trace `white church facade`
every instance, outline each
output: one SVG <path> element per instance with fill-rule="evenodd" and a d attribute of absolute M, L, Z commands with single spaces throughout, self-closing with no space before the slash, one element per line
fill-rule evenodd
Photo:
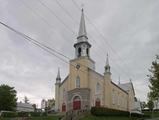
<path fill-rule="evenodd" d="M 117 109 L 126 111 L 130 111 L 135 108 L 133 108 L 135 101 L 134 102 L 135 93 L 134 88 L 132 82 L 130 82 L 123 84 L 116 84 L 112 81 L 111 76 L 110 66 L 109 63 L 108 56 L 107 56 L 105 68 L 104 74 L 101 74 L 95 71 L 95 62 L 91 59 L 90 55 L 90 51 L 91 45 L 88 40 L 85 24 L 84 13 L 82 8 L 82 13 L 80 23 L 79 31 L 77 39 L 77 41 L 74 45 L 75 51 L 75 58 L 71 60 L 70 59 L 69 72 L 65 79 L 62 81 L 60 77 L 60 72 L 58 69 L 58 74 L 56 79 L 55 88 L 55 109 L 59 110 L 61 112 L 65 112 L 71 110 L 89 109 L 93 106 L 95 106 L 100 107 L 100 106 L 109 108 L 113 109 Z"/>

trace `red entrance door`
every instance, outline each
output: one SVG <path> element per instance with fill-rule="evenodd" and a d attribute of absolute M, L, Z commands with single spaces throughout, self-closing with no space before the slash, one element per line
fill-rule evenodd
<path fill-rule="evenodd" d="M 66 106 L 64 102 L 62 105 L 62 112 L 65 112 L 66 110 Z"/>
<path fill-rule="evenodd" d="M 100 99 L 97 99 L 95 103 L 96 108 L 97 107 L 100 107 Z"/>
<path fill-rule="evenodd" d="M 73 101 L 73 110 L 77 110 L 81 109 L 81 101 L 79 97 L 77 96 L 76 96 Z"/>

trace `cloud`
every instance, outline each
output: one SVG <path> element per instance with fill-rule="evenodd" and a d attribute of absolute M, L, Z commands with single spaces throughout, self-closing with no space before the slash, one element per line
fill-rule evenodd
<path fill-rule="evenodd" d="M 91 22 L 86 18 L 86 24 L 89 41 L 92 45 L 91 52 L 91 57 L 96 63 L 96 70 L 101 73 L 103 73 L 105 64 L 106 54 L 109 53 L 113 81 L 117 83 L 119 75 L 122 83 L 128 82 L 131 77 L 134 84 L 137 97 L 145 101 L 148 89 L 148 79 L 145 75 L 149 74 L 148 70 L 155 55 L 159 50 L 159 44 L 158 37 L 159 25 L 158 20 L 159 16 L 157 11 L 159 10 L 158 5 L 158 1 L 140 0 L 142 1 L 134 0 L 129 1 L 125 0 L 118 1 L 114 0 L 89 1 L 79 0 L 78 4 L 84 3 L 85 14 L 91 21 Z M 0 25 L 0 74 L 0 84 L 8 84 L 15 87 L 18 92 L 19 100 L 22 100 L 23 96 L 27 95 L 31 102 L 35 102 L 39 104 L 41 99 L 54 97 L 54 85 L 58 67 L 60 67 L 63 80 L 69 71 L 69 65 L 60 60 L 54 56 L 35 46 L 28 42 L 23 38 Z M 63 23 L 43 6 L 36 0 L 29 1 L 25 0 L 20 1 L 16 0 L 10 1 L 6 0 L 2 0 L 3 4 L 0 4 L 0 20 L 8 24 L 18 30 L 25 33 L 50 47 L 55 49 L 67 56 L 73 59 L 74 57 L 74 49 L 73 45 L 76 41 L 78 30 L 81 11 L 75 6 L 71 0 L 67 1 L 59 1 L 70 14 L 72 18 L 67 15 L 55 1 L 51 1 L 42 0 L 62 21 Z M 97 28 L 93 27 L 92 22 Z"/>

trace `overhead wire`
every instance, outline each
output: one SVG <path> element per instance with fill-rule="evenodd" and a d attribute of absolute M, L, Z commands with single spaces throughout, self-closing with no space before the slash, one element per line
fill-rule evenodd
<path fill-rule="evenodd" d="M 55 14 L 55 16 L 58 20 L 62 21 L 63 20 L 58 17 L 57 16 L 55 12 L 52 12 L 54 11 L 45 4 L 45 3 L 40 0 L 37 1 L 40 2 L 42 5 L 43 6 L 49 10 L 54 16 Z M 65 8 L 64 10 L 64 8 L 58 1 L 58 4 L 66 13 L 69 17 L 71 16 L 71 18 L 73 18 Z M 66 25 L 64 26 L 68 28 L 69 29 L 71 28 L 69 28 L 67 26 L 64 22 L 61 23 Z M 119 73 L 120 76 L 120 74 L 114 67 L 113 69 L 118 73 Z M 89 36 L 93 38 L 91 39 L 94 40 L 97 44 L 99 43 L 95 41 L 92 36 Z M 106 55 L 103 55 L 103 56 L 100 54 L 96 54 L 101 56 L 102 56 L 102 57 Z M 102 52 L 104 54 L 105 54 L 103 50 Z M 70 32 L 71 31 L 73 30 L 70 30 Z M 74 30 L 73 33 L 74 35 Z M 66 12 L 66 11 L 67 11 L 68 12 Z M 74 19 L 73 20 L 74 22 Z M 76 22 L 76 21 L 75 20 L 75 22 Z M 115 61 L 114 62 L 115 64 Z M 117 65 L 118 65 L 118 64 L 117 63 Z M 127 75 L 127 74 L 126 73 L 126 75 Z"/>
<path fill-rule="evenodd" d="M 72 18 L 72 19 L 76 24 L 76 22 L 72 16 L 68 11 L 68 10 L 64 8 L 62 4 L 57 0 L 55 0 L 56 2 L 67 15 L 71 18 Z M 121 66 L 120 65 L 115 62 L 117 61 L 112 60 L 114 64 L 115 63 L 118 67 L 120 67 L 121 70 Z M 86 15 L 87 21 L 88 19 L 92 26 L 93 25 L 96 27 L 90 20 Z M 90 35 L 89 35 L 92 39 L 94 41 L 98 44 L 98 42 L 96 42 L 96 40 Z M 80 10 L 82 9 L 76 4 L 77 3 L 72 0 L 74 3 L 74 5 L 75 3 L 77 8 L 77 5 Z M 120 75 L 120 74 L 115 68 L 114 70 Z M 122 70 L 126 75 L 128 75 L 123 69 Z M 104 54 L 105 54 L 103 49 L 102 52 Z M 102 55 L 102 59 L 103 57 L 105 55 Z M 98 54 L 96 55 L 100 55 L 102 54 Z M 107 46 L 109 46 L 112 47 L 109 45 Z M 101 50 L 100 48 L 99 50 Z M 43 4 L 44 4 L 44 3 L 43 2 Z M 101 33 L 100 32 L 100 34 L 101 34 Z M 111 48 L 111 49 L 112 49 L 113 48 Z"/>
<path fill-rule="evenodd" d="M 86 18 L 89 22 L 99 34 L 102 38 L 103 40 L 103 42 L 106 46 L 108 43 L 108 45 L 113 53 L 115 53 L 122 62 L 124 62 L 125 68 L 126 66 L 128 70 L 128 68 L 125 62 L 119 55 L 116 51 L 111 45 L 108 40 L 107 40 L 103 34 L 104 33 L 101 33 L 99 29 L 89 18 L 87 13 L 85 11 L 85 14 Z M 72 0 L 73 4 L 80 10 L 81 9 L 75 0 Z M 131 73 L 132 77 L 134 77 L 133 73 L 132 75 Z M 106 41 L 107 44 L 105 44 Z M 126 71 L 125 72 L 128 74 Z"/>
<path fill-rule="evenodd" d="M 40 1 L 40 2 L 45 8 L 49 9 L 50 12 L 63 24 L 64 24 L 64 25 L 68 30 L 74 34 L 75 34 L 74 31 L 69 28 L 68 25 L 66 25 L 63 21 L 62 23 L 62 19 L 59 19 L 61 18 L 56 16 L 59 16 L 55 14 L 57 13 L 53 12 L 52 8 L 51 10 L 47 5 L 44 4 L 46 3 L 41 2 L 41 0 L 37 0 L 39 1 Z M 46 21 L 47 20 L 42 17 L 41 16 L 41 15 L 36 13 L 36 15 L 40 16 L 41 17 L 43 21 L 49 25 L 51 25 L 51 27 L 53 27 L 52 24 L 50 24 Z M 115 70 L 120 76 L 121 73 L 117 72 L 119 71 L 114 68 L 111 69 Z M 61 6 L 59 7 L 63 8 L 65 8 L 63 7 L 62 6 L 58 1 L 59 6 L 60 4 Z M 105 56 L 97 53 L 97 55 L 100 55 L 101 57 Z M 71 15 L 68 13 L 70 12 L 66 12 L 69 14 L 69 18 Z M 91 40 L 93 40 L 97 43 L 99 42 L 97 42 L 93 39 Z M 25 3 L 23 1 L 23 0 L 22 1 L 23 3 L 24 5 Z M 105 54 L 103 51 L 101 52 L 104 54 Z M 113 63 L 116 63 L 114 60 Z M 30 6 L 29 8 L 31 8 Z M 73 18 L 72 16 L 71 18 Z M 100 48 L 99 50 L 101 50 Z M 126 73 L 125 75 L 127 75 Z M 32 8 L 32 10 L 33 10 L 33 9 Z M 63 9 L 63 10 L 64 10 L 65 9 Z M 95 52 L 96 52 L 96 51 L 95 50 Z M 118 64 L 117 63 L 117 65 L 118 65 Z M 122 71 L 123 71 L 123 70 L 122 69 Z"/>
<path fill-rule="evenodd" d="M 65 63 L 70 65 L 76 68 L 76 64 L 70 63 L 72 62 L 67 61 L 64 59 L 60 57 L 54 53 L 55 51 L 52 51 L 52 49 L 45 48 L 47 47 L 45 46 L 36 40 L 25 34 L 19 31 L 8 25 L 3 22 L 0 21 L 0 24 L 7 28 L 15 33 L 19 35 L 29 42 L 30 42 L 35 45 L 47 52 L 56 57 Z M 86 74 L 88 74 L 86 70 L 83 70 L 79 69 L 77 70 Z M 56 52 L 58 54 L 64 57 L 65 56 L 61 55 L 63 53 L 59 54 L 59 52 Z M 97 75 L 95 78 L 93 75 L 92 79 L 93 78 L 97 79 Z M 89 66 L 85 67 L 88 68 L 88 67 Z"/>

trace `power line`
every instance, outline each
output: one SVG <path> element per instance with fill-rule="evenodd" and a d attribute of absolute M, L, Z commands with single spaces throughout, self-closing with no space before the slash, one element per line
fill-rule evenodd
<path fill-rule="evenodd" d="M 64 8 L 61 3 L 56 0 L 56 2 L 62 9 L 71 19 L 72 17 L 72 19 L 76 24 L 76 22 L 69 12 L 68 13 L 67 9 Z M 90 19 L 86 16 L 87 19 L 91 24 L 92 25 L 98 30 L 97 27 L 92 23 Z M 78 7 L 80 9 L 81 9 L 78 5 L 74 0 L 72 0 L 72 3 L 73 1 L 77 8 Z M 92 39 L 94 41 L 98 44 L 98 42 L 96 42 L 96 40 L 90 35 L 89 35 Z M 114 60 L 113 63 L 116 63 L 116 66 L 117 64 L 120 68 L 121 70 L 121 65 L 120 67 Z M 111 48 L 112 49 L 113 49 L 110 44 L 108 42 L 108 46 L 110 46 Z M 126 70 L 122 70 L 126 75 L 128 74 L 124 71 Z M 105 54 L 103 50 L 102 52 L 104 54 Z M 119 72 L 117 70 L 114 71 Z M 101 55 L 100 53 L 99 55 Z M 98 32 L 99 32 L 100 31 L 98 31 Z M 101 33 L 100 34 L 101 36 Z M 102 36 L 103 38 L 103 35 Z M 104 37 L 104 39 L 105 39 L 105 38 Z M 108 48 L 109 48 L 110 47 L 108 47 Z M 100 48 L 100 50 L 101 50 L 101 49 Z M 98 54 L 97 53 L 97 55 L 98 55 Z M 104 55 L 103 54 L 103 56 L 104 56 Z M 119 75 L 120 75 L 120 74 L 119 73 Z"/>
<path fill-rule="evenodd" d="M 67 11 L 68 10 L 64 8 L 58 0 L 55 0 L 57 4 L 61 7 L 61 10 L 62 8 L 64 12 L 76 23 L 77 23 L 75 19 L 74 20 L 74 16 L 73 18 L 72 15 Z"/>
<path fill-rule="evenodd" d="M 53 24 L 49 24 L 38 12 L 33 11 L 33 9 L 31 7 L 27 6 L 26 7 L 32 10 L 36 15 L 40 16 L 40 19 L 41 17 L 43 21 L 48 25 L 52 27 L 55 27 L 51 25 Z M 65 56 L 63 57 L 70 59 L 69 57 Z M 23 1 L 21 2 L 25 5 L 26 5 Z M 116 70 L 114 71 L 119 72 L 115 69 L 112 70 Z M 69 31 L 72 33 L 72 30 Z M 69 27 L 68 29 L 70 29 Z M 49 49 L 51 49 L 50 47 Z M 65 27 L 66 27 L 66 26 L 65 25 Z M 74 34 L 74 33 L 73 32 L 73 34 Z M 68 42 L 67 41 L 67 43 L 68 43 Z M 48 46 L 47 47 L 48 49 Z M 101 54 L 100 53 L 100 55 L 101 55 Z M 87 66 L 86 65 L 86 67 L 87 67 Z"/>
<path fill-rule="evenodd" d="M 67 61 L 64 59 L 60 57 L 54 53 L 54 51 L 55 53 L 54 49 L 52 48 L 48 50 L 49 49 L 45 47 L 47 46 L 45 46 L 36 40 L 25 34 L 21 32 L 20 32 L 17 30 L 4 23 L 0 21 L 0 24 L 12 31 L 19 35 L 29 42 L 30 42 L 35 45 L 47 52 L 52 55 L 56 57 L 65 63 L 70 65 L 76 68 L 76 64 L 71 63 L 68 61 Z M 87 74 L 86 71 L 88 70 L 84 70 L 78 69 L 80 71 L 86 74 Z M 56 52 L 56 53 L 60 55 L 62 54 L 63 55 L 61 56 L 66 56 L 61 53 L 60 52 Z M 95 76 L 91 77 L 97 79 L 97 77 Z M 80 65 L 85 67 L 88 68 L 88 66 Z"/>
<path fill-rule="evenodd" d="M 109 44 L 108 45 L 111 48 L 112 52 L 114 52 L 122 61 L 125 61 L 121 59 L 121 57 L 119 56 L 119 54 L 117 54 L 116 50 L 115 50 L 107 40 L 104 35 L 100 31 L 93 22 L 91 22 L 91 20 L 89 18 L 86 12 L 86 18 L 94 28 L 95 30 L 97 30 L 98 33 L 99 33 L 99 35 L 102 37 L 103 40 L 104 40 L 104 43 L 105 45 Z M 73 4 L 79 9 L 81 9 L 75 0 L 72 0 Z M 132 73 L 131 75 L 135 76 Z M 105 44 L 105 42 L 107 42 L 107 44 Z M 125 62 L 124 62 L 125 63 Z M 126 65 L 126 64 L 125 64 Z"/>
<path fill-rule="evenodd" d="M 42 21 L 48 25 L 50 27 L 51 27 L 54 32 L 53 31 L 53 35 L 55 31 L 56 32 L 54 28 L 56 27 L 54 25 L 49 23 L 45 18 L 46 17 L 44 17 L 39 13 L 33 9 L 33 8 L 26 4 L 25 3 L 23 0 L 19 1 L 27 8 L 32 11 L 33 14 L 40 17 Z M 50 35 L 50 34 L 49 33 L 49 35 Z M 67 43 L 68 45 L 68 42 Z"/>
<path fill-rule="evenodd" d="M 40 2 L 42 6 L 43 6 L 49 10 L 49 12 L 51 12 L 59 21 L 60 19 L 60 23 L 61 21 L 63 25 L 64 23 L 65 27 L 67 27 L 67 29 L 71 29 L 68 27 L 67 26 L 63 21 L 62 22 L 62 18 L 61 20 L 58 16 L 57 18 L 58 14 L 57 16 L 55 12 L 54 13 L 52 9 L 48 7 L 45 3 L 41 2 L 41 0 L 38 0 L 38 2 Z M 64 7 L 60 4 L 62 3 L 57 2 L 59 3 L 57 3 L 68 16 L 72 18 L 72 19 L 76 24 L 76 22 L 66 9 L 64 9 Z M 103 57 L 101 54 L 96 54 L 99 55 L 103 58 L 104 55 L 105 57 L 104 53 L 105 55 L 104 51 L 100 51 L 103 53 Z M 90 35 L 89 35 L 92 39 L 94 41 L 98 44 L 98 42 L 96 42 L 94 38 Z M 119 75 L 119 72 L 114 68 L 114 69 Z M 72 30 L 68 30 L 71 31 L 72 33 Z M 73 33 L 74 35 L 74 32 Z M 100 50 L 101 50 L 101 49 L 100 48 Z M 115 61 L 114 62 L 115 64 Z M 117 65 L 118 65 L 118 64 L 117 63 Z M 126 75 L 127 75 L 127 74 L 126 73 Z"/>
<path fill-rule="evenodd" d="M 57 15 L 55 14 L 53 10 L 49 8 L 49 7 L 40 0 L 38 0 L 41 4 L 42 5 L 46 7 L 58 20 L 70 31 L 75 34 L 75 32 L 71 29 L 70 29 L 68 25 L 64 23 L 62 19 Z"/>
<path fill-rule="evenodd" d="M 47 5 L 45 5 L 45 3 L 41 2 L 41 0 L 40 0 L 41 5 L 43 6 L 49 10 L 49 12 L 51 12 L 51 14 L 53 14 L 62 24 L 64 24 L 64 25 L 68 30 L 74 34 L 74 31 L 69 28 L 68 25 L 67 25 L 62 21 L 62 19 L 60 19 L 60 17 L 58 17 L 58 15 L 57 16 L 55 12 L 53 12 L 53 10 L 51 10 Z M 53 25 L 48 23 L 45 19 L 41 17 L 42 16 L 36 13 L 36 14 L 40 16 L 44 22 L 46 22 L 47 24 L 52 26 Z M 111 68 L 114 69 L 120 75 L 120 73 L 115 68 Z M 60 5 L 61 7 L 64 8 L 64 7 L 62 7 L 62 5 L 58 2 L 59 4 L 58 5 Z M 102 57 L 106 55 L 103 55 L 103 56 L 101 54 L 96 54 L 102 56 Z M 94 40 L 97 44 L 98 42 L 95 41 L 93 38 L 92 40 Z M 105 54 L 103 50 L 102 53 Z M 69 14 L 69 18 L 71 15 Z M 33 10 L 31 7 L 28 7 L 31 8 Z M 69 12 L 67 11 L 68 14 Z M 124 73 L 125 71 L 123 71 Z M 101 49 L 98 49 L 101 50 Z M 115 61 L 114 62 L 115 63 Z M 39 1 L 38 1 L 39 2 Z M 23 2 L 24 3 L 24 2 Z M 64 9 L 63 10 L 64 10 Z M 73 17 L 72 17 L 73 18 Z M 118 65 L 118 64 L 117 64 Z M 119 66 L 120 67 L 120 66 Z M 127 74 L 126 75 L 127 75 Z"/>
<path fill-rule="evenodd" d="M 25 34 L 21 32 L 20 32 L 6 24 L 0 21 L 0 24 L 4 26 L 10 30 L 14 32 L 22 37 L 26 40 L 37 46 L 47 52 L 61 60 L 67 64 L 68 64 L 76 68 L 76 65 L 75 65 L 71 63 L 70 63 L 64 59 L 58 56 L 52 52 L 52 50 L 53 50 L 55 49 L 50 49 L 51 51 L 50 51 L 44 47 L 47 47 L 42 45 L 44 44 L 42 44 L 36 40 Z M 86 70 L 77 69 L 80 71 L 87 74 L 86 71 Z M 97 76 L 96 76 L 91 77 L 97 79 Z M 57 52 L 58 54 L 60 53 L 58 52 Z M 64 56 L 63 54 L 62 56 Z M 87 66 L 86 68 L 88 68 Z"/>
<path fill-rule="evenodd" d="M 0 21 L 0 24 L 12 31 L 19 35 L 29 42 L 30 42 L 35 45 L 47 52 L 56 57 L 65 63 L 70 65 L 76 68 L 76 65 L 71 63 L 70 63 L 64 59 L 53 53 L 54 51 L 51 50 L 53 49 L 49 49 L 49 50 L 42 45 L 44 44 L 42 44 L 36 40 L 25 34 L 21 32 L 20 32 L 6 24 Z M 80 71 L 87 74 L 86 71 L 86 70 L 77 69 Z M 98 77 L 91 77 L 96 79 Z M 84 66 L 87 68 L 88 68 L 88 66 Z"/>

